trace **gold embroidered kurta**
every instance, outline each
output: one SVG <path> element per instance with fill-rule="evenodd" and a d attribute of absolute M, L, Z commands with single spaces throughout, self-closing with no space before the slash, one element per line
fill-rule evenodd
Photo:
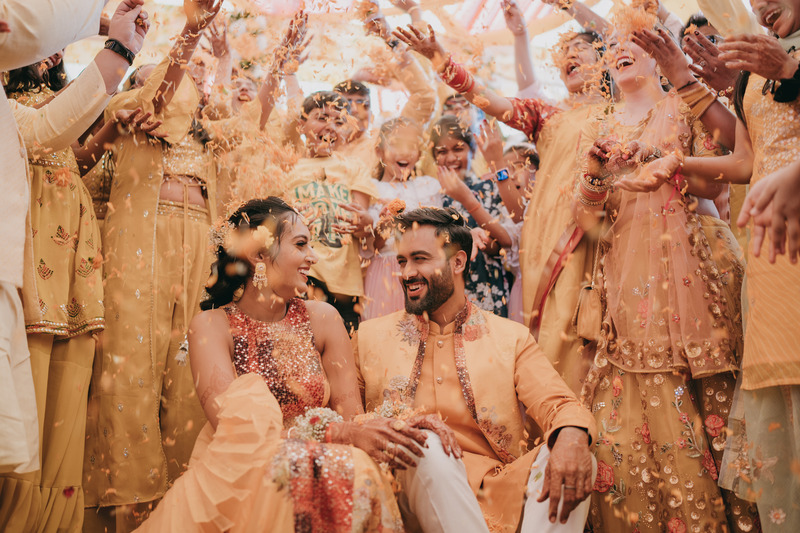
<path fill-rule="evenodd" d="M 515 531 L 521 515 L 529 472 L 539 448 L 527 451 L 524 431 L 525 417 L 531 417 L 542 430 L 545 442 L 551 444 L 553 432 L 565 426 L 577 426 L 595 435 L 593 416 L 584 409 L 538 347 L 525 326 L 481 310 L 469 302 L 453 322 L 442 328 L 417 316 L 402 311 L 362 323 L 353 341 L 360 382 L 367 411 L 381 407 L 386 395 L 402 398 L 407 403 L 430 413 L 439 413 L 456 434 L 459 444 L 465 452 L 464 459 L 469 482 L 477 496 L 489 525 L 499 531 Z"/>
<path fill-rule="evenodd" d="M 25 302 L 37 301 L 42 316 L 26 322 L 26 332 L 71 337 L 102 328 L 104 315 L 99 226 L 92 205 L 92 199 L 80 176 L 76 160 L 71 148 L 58 151 L 33 155 L 29 160 L 31 179 L 31 202 L 30 215 L 33 234 L 33 251 L 36 268 L 35 277 L 35 288 L 25 284 L 23 289 Z M 43 103 L 55 94 L 44 86 L 40 91 L 31 91 L 18 96 L 16 101 L 27 106 L 34 106 Z"/>

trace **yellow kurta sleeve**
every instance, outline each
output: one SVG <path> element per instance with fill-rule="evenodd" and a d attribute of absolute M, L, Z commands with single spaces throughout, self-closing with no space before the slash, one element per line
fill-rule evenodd
<path fill-rule="evenodd" d="M 531 336 L 530 335 L 516 357 L 515 384 L 518 398 L 524 405 L 527 413 L 544 431 L 544 440 L 550 444 L 550 436 L 557 429 L 570 426 L 586 429 L 592 442 L 597 431 L 594 418 L 590 412 L 580 404 L 579 400 L 555 370 Z"/>

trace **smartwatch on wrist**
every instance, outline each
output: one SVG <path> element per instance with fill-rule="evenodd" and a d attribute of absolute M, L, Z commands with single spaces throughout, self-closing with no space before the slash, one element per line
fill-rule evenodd
<path fill-rule="evenodd" d="M 495 175 L 495 179 L 498 183 L 509 179 L 510 176 L 507 168 L 504 168 L 497 171 L 496 171 Z"/>
<path fill-rule="evenodd" d="M 123 57 L 127 62 L 131 66 L 136 55 L 126 47 L 119 41 L 115 39 L 109 39 L 105 42 L 104 49 L 110 50 L 115 53 Z"/>

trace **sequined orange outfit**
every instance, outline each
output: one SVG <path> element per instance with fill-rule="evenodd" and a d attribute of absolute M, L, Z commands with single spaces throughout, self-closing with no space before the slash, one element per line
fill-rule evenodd
<path fill-rule="evenodd" d="M 223 308 L 227 314 L 234 342 L 233 364 L 237 375 L 254 372 L 262 376 L 279 403 L 286 423 L 290 425 L 293 418 L 303 414 L 308 408 L 326 406 L 330 395 L 329 384 L 324 373 L 320 354 L 316 349 L 307 310 L 303 301 L 295 298 L 290 300 L 285 317 L 277 322 L 262 322 L 247 316 L 234 304 Z"/>
<path fill-rule="evenodd" d="M 693 201 L 669 183 L 650 193 L 614 191 L 605 207 L 609 215 L 602 236 L 598 280 L 604 304 L 604 316 L 594 364 L 587 378 L 583 400 L 595 415 L 600 431 L 595 450 L 599 470 L 589 520 L 596 531 L 692 531 L 753 530 L 758 522 L 754 506 L 717 487 L 727 423 L 741 351 L 740 294 L 743 270 L 739 249 L 728 227 L 713 218 L 696 214 L 691 207 Z M 633 125 L 618 124 L 613 116 L 599 115 L 594 126 L 587 127 L 590 138 L 604 138 L 613 133 L 621 142 L 637 140 L 659 147 L 664 152 L 677 149 L 694 156 L 713 155 L 715 147 L 706 131 L 673 92 L 660 101 L 640 123 Z"/>
<path fill-rule="evenodd" d="M 309 408 L 326 406 L 329 396 L 329 385 L 323 370 L 320 353 L 316 350 L 307 308 L 301 299 L 290 299 L 285 317 L 278 322 L 261 322 L 246 315 L 234 304 L 223 307 L 227 315 L 234 346 L 233 365 L 238 377 L 217 399 L 221 407 L 216 433 L 208 425 L 200 435 L 188 470 L 170 490 L 140 531 L 170 531 L 185 529 L 187 522 L 199 526 L 212 524 L 225 531 L 258 531 L 308 533 L 323 531 L 338 533 L 365 532 L 402 532 L 403 527 L 392 489 L 377 466 L 363 451 L 349 446 L 298 439 L 281 439 L 281 430 Z"/>
<path fill-rule="evenodd" d="M 38 413 L 41 448 L 41 470 L 26 474 L 10 474 L 0 479 L 0 506 L 10 512 L 10 517 L 0 512 L 0 522 L 11 531 L 50 531 L 80 529 L 83 518 L 83 497 L 81 464 L 83 459 L 88 389 L 96 343 L 91 333 L 104 329 L 103 292 L 100 249 L 100 232 L 88 190 L 81 180 L 72 148 L 30 157 L 31 199 L 30 213 L 36 285 L 24 284 L 23 293 L 24 304 L 40 309 L 41 315 L 26 322 Z M 27 106 L 38 106 L 53 97 L 54 93 L 45 86 L 38 90 L 14 95 L 18 102 Z"/>

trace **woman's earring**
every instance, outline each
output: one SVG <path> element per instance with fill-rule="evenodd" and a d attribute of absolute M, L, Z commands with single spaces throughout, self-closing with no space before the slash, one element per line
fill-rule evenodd
<path fill-rule="evenodd" d="M 266 274 L 266 266 L 264 262 L 258 262 L 255 266 L 255 272 L 252 279 L 253 285 L 259 290 L 267 286 L 268 280 Z"/>

